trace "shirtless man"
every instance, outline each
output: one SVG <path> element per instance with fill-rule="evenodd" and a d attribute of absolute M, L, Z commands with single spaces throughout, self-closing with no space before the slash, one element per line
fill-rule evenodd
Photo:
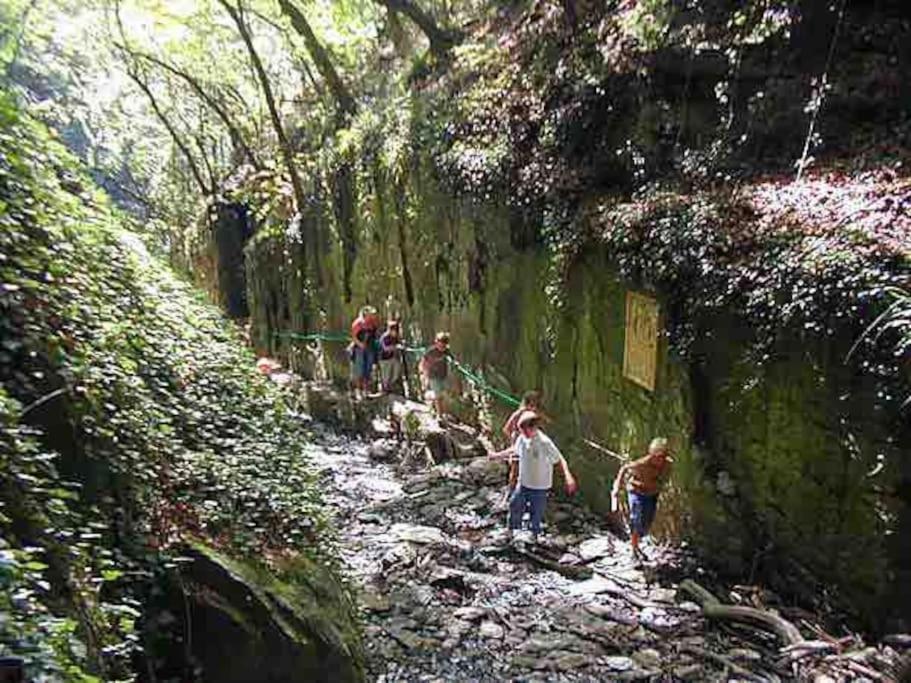
<path fill-rule="evenodd" d="M 619 509 L 619 492 L 628 476 L 627 490 L 630 513 L 631 545 L 634 557 L 640 560 L 645 557 L 639 546 L 640 540 L 648 534 L 656 513 L 658 495 L 669 477 L 672 461 L 669 456 L 667 438 L 660 437 L 652 440 L 647 455 L 637 460 L 624 464 L 619 470 L 611 492 L 611 506 L 613 513 Z"/>

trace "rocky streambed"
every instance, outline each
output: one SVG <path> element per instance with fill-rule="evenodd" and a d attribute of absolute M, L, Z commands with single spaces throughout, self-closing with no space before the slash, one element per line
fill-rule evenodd
<path fill-rule="evenodd" d="M 306 456 L 319 468 L 325 497 L 335 516 L 343 564 L 361 605 L 371 681 L 609 680 L 872 680 L 898 680 L 911 636 L 893 635 L 871 648 L 850 632 L 831 635 L 790 607 L 759 587 L 739 586 L 720 592 L 686 549 L 647 544 L 648 562 L 636 563 L 619 531 L 572 499 L 551 498 L 544 540 L 538 545 L 505 542 L 505 466 L 474 454 L 483 449 L 455 449 L 468 456 L 439 461 L 421 440 L 402 440 L 395 411 L 385 406 L 374 419 L 357 421 L 373 434 L 346 434 L 315 421 L 313 443 Z M 714 588 L 720 605 L 771 617 L 772 625 L 704 610 L 699 593 L 687 589 L 693 580 Z M 780 634 L 777 620 L 794 629 Z M 458 425 L 460 441 L 469 429 Z"/>

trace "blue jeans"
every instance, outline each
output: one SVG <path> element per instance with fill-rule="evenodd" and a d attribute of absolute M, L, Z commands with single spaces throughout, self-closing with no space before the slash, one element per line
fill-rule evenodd
<path fill-rule="evenodd" d="M 510 529 L 520 529 L 523 515 L 527 508 L 530 512 L 530 524 L 532 533 L 536 535 L 540 534 L 541 527 L 549 491 L 548 489 L 532 489 L 519 485 L 513 491 L 510 497 L 509 506 L 508 525 Z"/>
<path fill-rule="evenodd" d="M 647 535 L 655 517 L 657 506 L 657 494 L 653 495 L 647 495 L 629 491 L 628 498 L 630 513 L 630 526 L 631 530 L 643 537 Z"/>

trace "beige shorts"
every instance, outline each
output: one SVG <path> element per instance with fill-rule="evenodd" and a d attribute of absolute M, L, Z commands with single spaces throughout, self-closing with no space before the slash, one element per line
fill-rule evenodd
<path fill-rule="evenodd" d="M 433 400 L 444 397 L 447 393 L 447 382 L 445 378 L 438 378 L 430 377 L 428 380 L 428 389 L 426 393 L 428 400 Z"/>

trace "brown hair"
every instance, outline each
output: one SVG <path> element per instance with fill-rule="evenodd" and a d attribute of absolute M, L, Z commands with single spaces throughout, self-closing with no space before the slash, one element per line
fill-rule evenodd
<path fill-rule="evenodd" d="M 522 407 L 531 407 L 540 408 L 542 403 L 542 393 L 537 390 L 529 390 L 523 393 L 521 403 Z"/>

